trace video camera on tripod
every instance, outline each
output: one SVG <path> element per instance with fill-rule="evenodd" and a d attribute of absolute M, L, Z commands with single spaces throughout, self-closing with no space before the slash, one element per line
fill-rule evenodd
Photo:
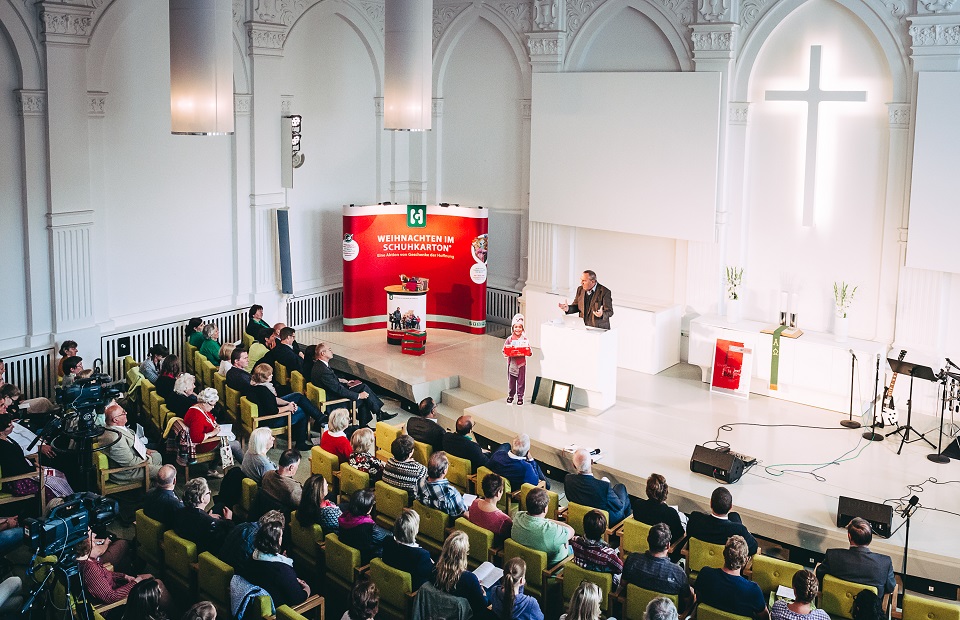
<path fill-rule="evenodd" d="M 103 426 L 97 424 L 97 416 L 109 402 L 123 395 L 127 388 L 126 381 L 114 381 L 110 375 L 99 372 L 101 360 L 97 359 L 95 363 L 95 373 L 89 377 L 77 379 L 68 385 L 57 389 L 57 400 L 62 409 L 62 413 L 53 417 L 37 435 L 48 444 L 61 431 L 72 439 L 99 437 L 103 432 Z"/>

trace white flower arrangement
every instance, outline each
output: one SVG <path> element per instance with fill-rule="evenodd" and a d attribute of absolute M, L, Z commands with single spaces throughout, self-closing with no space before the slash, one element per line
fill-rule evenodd
<path fill-rule="evenodd" d="M 727 266 L 725 269 L 726 285 L 727 287 L 728 299 L 733 300 L 739 300 L 739 290 L 742 284 L 743 271 L 742 267 Z"/>
<path fill-rule="evenodd" d="M 851 306 L 858 287 L 849 284 L 843 281 L 839 283 L 835 282 L 833 283 L 835 302 L 836 316 L 842 318 L 847 318 L 847 311 Z"/>

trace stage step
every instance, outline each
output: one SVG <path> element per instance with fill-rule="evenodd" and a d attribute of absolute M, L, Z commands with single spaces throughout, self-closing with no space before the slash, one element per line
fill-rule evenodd
<path fill-rule="evenodd" d="M 497 387 L 489 386 L 475 379 L 461 375 L 459 378 L 459 387 L 475 394 L 485 399 L 479 402 L 487 402 L 496 400 L 505 399 L 507 395 L 507 382 L 506 371 L 504 373 L 502 386 Z M 532 384 L 528 382 L 527 385 L 529 390 Z"/>
<path fill-rule="evenodd" d="M 485 403 L 492 400 L 461 387 L 443 390 L 441 402 L 443 408 L 442 412 L 451 416 L 453 420 L 462 415 L 464 410 L 470 407 Z"/>

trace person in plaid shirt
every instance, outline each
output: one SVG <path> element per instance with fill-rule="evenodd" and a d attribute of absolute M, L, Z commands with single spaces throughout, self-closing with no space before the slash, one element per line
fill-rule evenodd
<path fill-rule="evenodd" d="M 433 452 L 428 462 L 426 479 L 419 490 L 420 500 L 425 506 L 442 511 L 454 518 L 458 518 L 467 512 L 467 508 L 459 491 L 445 478 L 449 465 L 445 451 Z"/>
<path fill-rule="evenodd" d="M 607 526 L 607 519 L 601 511 L 594 509 L 585 515 L 583 521 L 584 536 L 575 536 L 570 543 L 574 553 L 573 562 L 579 566 L 591 571 L 612 573 L 615 589 L 619 584 L 620 577 L 623 570 L 623 563 L 616 550 L 606 543 L 602 538 Z"/>

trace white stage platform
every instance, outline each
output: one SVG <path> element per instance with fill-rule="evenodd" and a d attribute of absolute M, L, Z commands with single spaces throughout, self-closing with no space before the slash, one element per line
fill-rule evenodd
<path fill-rule="evenodd" d="M 814 551 L 847 545 L 845 531 L 835 526 L 839 495 L 883 503 L 912 495 L 910 487 L 934 478 L 949 485 L 926 482 L 919 494 L 921 507 L 912 520 L 908 574 L 949 583 L 960 582 L 960 513 L 960 496 L 960 461 L 937 465 L 924 458 L 931 450 L 924 442 L 909 443 L 898 457 L 899 435 L 875 444 L 862 439 L 859 431 L 840 428 L 841 414 L 753 394 L 747 401 L 710 393 L 696 366 L 679 365 L 657 375 L 619 369 L 616 405 L 604 412 L 561 412 L 528 404 L 541 360 L 537 350 L 527 366 L 527 405 L 506 405 L 506 363 L 501 354 L 502 339 L 428 329 L 427 353 L 422 357 L 402 356 L 398 347 L 387 345 L 383 330 L 348 333 L 320 328 L 298 330 L 297 340 L 303 344 L 330 343 L 336 355 L 333 367 L 355 374 L 414 402 L 426 396 L 462 402 L 451 395 L 466 388 L 477 396 L 463 406 L 475 417 L 477 432 L 496 441 L 506 441 L 519 431 L 529 433 L 535 458 L 559 467 L 561 448 L 571 443 L 604 450 L 596 471 L 626 485 L 632 495 L 642 496 L 646 478 L 652 471 L 665 475 L 671 488 L 669 502 L 686 511 L 705 508 L 716 481 L 688 470 L 693 446 L 716 439 L 721 425 L 731 425 L 729 431 L 719 431 L 719 439 L 730 443 L 732 450 L 757 457 L 761 462 L 732 487 L 735 507 L 755 534 Z M 888 540 L 875 539 L 872 549 L 892 556 L 897 573 L 901 567 L 905 529 Z M 924 431 L 938 425 L 932 411 L 914 411 L 914 426 Z M 817 428 L 771 427 L 790 424 Z M 927 435 L 936 443 L 936 430 Z M 894 516 L 894 528 L 903 520 Z"/>

